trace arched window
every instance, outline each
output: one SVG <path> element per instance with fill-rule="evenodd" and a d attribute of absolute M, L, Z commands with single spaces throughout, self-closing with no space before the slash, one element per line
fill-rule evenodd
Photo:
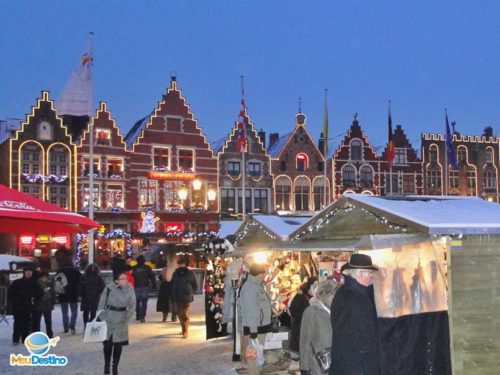
<path fill-rule="evenodd" d="M 288 177 L 280 176 L 275 181 L 276 206 L 276 210 L 290 210 L 290 205 L 291 185 L 291 181 Z"/>
<path fill-rule="evenodd" d="M 361 187 L 367 188 L 371 188 L 373 185 L 373 171 L 371 167 L 367 165 L 365 165 L 360 168 L 360 181 Z"/>
<path fill-rule="evenodd" d="M 329 203 L 329 181 L 323 176 L 322 176 L 315 179 L 313 184 L 314 206 L 314 210 L 320 210 L 327 204 Z M 325 203 L 325 188 L 326 190 L 326 204 Z"/>
<path fill-rule="evenodd" d="M 437 162 L 438 158 L 438 149 L 436 145 L 431 145 L 429 149 L 429 162 Z"/>
<path fill-rule="evenodd" d="M 70 190 L 68 186 L 69 163 L 71 158 L 69 151 L 65 146 L 57 145 L 50 148 L 48 152 L 48 179 L 47 184 L 48 198 L 50 202 L 64 208 L 69 208 L 68 204 L 70 200 Z"/>
<path fill-rule="evenodd" d="M 301 172 L 306 171 L 308 168 L 308 158 L 306 154 L 304 153 L 299 153 L 296 158 L 296 169 Z"/>
<path fill-rule="evenodd" d="M 310 181 L 305 177 L 297 177 L 295 181 L 295 211 L 304 211 L 309 210 Z"/>
<path fill-rule="evenodd" d="M 43 149 L 38 143 L 30 142 L 23 145 L 19 152 L 20 156 L 21 172 L 22 173 L 21 180 L 22 191 L 35 197 L 43 200 L 43 193 L 42 184 L 44 176 L 43 175 Z"/>
<path fill-rule="evenodd" d="M 486 151 L 486 162 L 490 162 L 493 163 L 494 161 L 494 152 L 492 148 L 490 147 L 488 147 Z"/>
<path fill-rule="evenodd" d="M 465 146 L 459 146 L 457 150 L 457 162 L 460 163 L 467 163 L 467 150 Z"/>
<path fill-rule="evenodd" d="M 355 187 L 356 185 L 355 175 L 356 173 L 355 168 L 351 165 L 345 165 L 342 169 L 342 183 L 344 187 Z"/>
<path fill-rule="evenodd" d="M 350 160 L 357 161 L 362 160 L 362 155 L 363 145 L 361 141 L 356 139 L 356 140 L 351 141 L 350 148 Z"/>

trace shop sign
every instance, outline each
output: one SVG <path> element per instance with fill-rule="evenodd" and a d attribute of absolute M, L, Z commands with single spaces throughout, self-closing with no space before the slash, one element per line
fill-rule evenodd
<path fill-rule="evenodd" d="M 68 237 L 64 235 L 57 235 L 59 236 L 54 236 L 52 239 L 53 242 L 63 245 L 66 245 L 68 242 Z"/>
<path fill-rule="evenodd" d="M 33 236 L 20 236 L 20 243 L 24 245 L 31 245 L 33 242 Z"/>
<path fill-rule="evenodd" d="M 40 243 L 49 243 L 51 238 L 50 235 L 40 235 L 37 237 L 37 241 Z"/>
<path fill-rule="evenodd" d="M 170 232 L 178 232 L 183 231 L 183 223 L 179 222 L 172 222 L 170 223 L 165 223 L 165 232 L 169 233 Z"/>
<path fill-rule="evenodd" d="M 161 171 L 150 171 L 148 175 L 149 179 L 164 181 L 166 180 L 175 181 L 189 181 L 193 180 L 196 176 L 192 173 L 172 172 L 165 171 L 167 172 Z"/>
<path fill-rule="evenodd" d="M 456 240 L 451 240 L 451 249 L 454 250 L 461 250 L 463 246 L 462 241 L 463 240 L 458 239 Z"/>

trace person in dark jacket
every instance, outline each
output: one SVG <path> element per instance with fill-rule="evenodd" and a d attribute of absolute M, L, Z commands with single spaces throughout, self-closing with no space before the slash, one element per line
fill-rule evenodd
<path fill-rule="evenodd" d="M 182 256 L 177 260 L 178 267 L 172 277 L 172 300 L 176 303 L 178 316 L 182 329 L 182 336 L 185 340 L 188 336 L 189 326 L 189 308 L 194 299 L 194 293 L 198 288 L 196 278 L 194 272 L 187 267 L 188 263 L 188 259 L 187 256 Z"/>
<path fill-rule="evenodd" d="M 313 294 L 311 286 L 318 281 L 316 277 L 311 277 L 301 285 L 300 290 L 293 298 L 289 308 L 291 316 L 291 328 L 289 345 L 289 349 L 299 353 L 300 338 L 301 324 L 303 314 L 306 309 L 309 305 L 309 302 Z"/>
<path fill-rule="evenodd" d="M 100 296 L 105 287 L 105 283 L 100 275 L 100 268 L 95 264 L 89 264 L 86 268 L 84 276 L 82 278 L 81 297 L 81 303 L 80 308 L 83 313 L 84 328 L 88 322 L 91 321 L 95 318 Z"/>
<path fill-rule="evenodd" d="M 41 331 L 41 318 L 44 317 L 46 333 L 49 338 L 53 338 L 52 319 L 52 313 L 56 300 L 54 289 L 50 278 L 48 272 L 42 271 L 38 274 L 37 283 L 40 288 L 41 292 L 40 298 L 37 300 L 33 315 L 33 332 Z"/>
<path fill-rule="evenodd" d="M 377 315 L 372 285 L 374 273 L 377 269 L 368 255 L 360 254 L 353 254 L 346 268 L 345 282 L 337 291 L 331 305 L 331 315 L 332 335 L 331 360 L 330 375 L 336 375 L 380 375 Z"/>
<path fill-rule="evenodd" d="M 78 301 L 80 293 L 81 281 L 81 274 L 79 270 L 73 266 L 72 259 L 70 258 L 66 258 L 63 263 L 63 267 L 61 271 L 66 276 L 67 284 L 65 288 L 65 293 L 58 294 L 58 299 L 61 305 L 62 316 L 64 331 L 66 334 L 70 329 L 73 336 L 77 333 L 75 329 L 78 312 Z M 71 317 L 69 318 L 68 306 L 71 311 Z"/>
<path fill-rule="evenodd" d="M 30 333 L 32 317 L 36 301 L 41 297 L 41 290 L 33 276 L 33 268 L 26 267 L 23 271 L 23 277 L 12 282 L 8 290 L 8 303 L 12 310 L 14 318 L 13 332 L 12 341 L 14 345 L 19 344 L 20 339 L 23 342 Z"/>
<path fill-rule="evenodd" d="M 157 302 L 157 310 L 158 312 L 162 311 L 163 317 L 162 321 L 165 322 L 170 311 L 171 315 L 171 319 L 173 323 L 177 321 L 177 311 L 176 306 L 173 302 L 171 296 L 172 298 L 171 288 L 172 290 L 172 280 L 173 274 L 176 269 L 176 264 L 175 257 L 170 257 L 166 266 L 162 270 L 160 276 L 161 280 Z"/>
<path fill-rule="evenodd" d="M 135 282 L 134 290 L 136 297 L 136 320 L 140 320 L 144 324 L 146 314 L 150 288 L 149 285 L 150 281 L 153 288 L 156 289 L 156 281 L 154 273 L 151 268 L 145 264 L 145 259 L 143 255 L 139 255 L 136 260 L 138 264 L 132 268 L 132 274 L 134 278 Z"/>

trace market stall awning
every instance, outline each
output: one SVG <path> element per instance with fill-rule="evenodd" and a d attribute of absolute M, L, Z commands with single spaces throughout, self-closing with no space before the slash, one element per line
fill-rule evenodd
<path fill-rule="evenodd" d="M 7 187 L 0 184 L 0 232 L 5 233 L 17 233 L 25 231 L 50 234 L 57 233 L 76 233 L 85 232 L 93 228 L 99 227 L 99 223 L 79 214 L 72 212 L 50 203 L 38 199 L 32 196 Z"/>

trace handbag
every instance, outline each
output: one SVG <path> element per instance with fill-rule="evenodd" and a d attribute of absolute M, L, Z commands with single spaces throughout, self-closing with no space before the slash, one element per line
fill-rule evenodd
<path fill-rule="evenodd" d="M 93 321 L 87 323 L 84 334 L 83 343 L 90 343 L 101 342 L 107 339 L 107 325 L 106 321 L 97 321 L 98 316 L 99 318 L 100 313 L 105 310 L 99 310 L 96 315 Z"/>
<path fill-rule="evenodd" d="M 326 348 L 317 352 L 315 350 L 311 343 L 313 353 L 318 363 L 321 370 L 324 374 L 328 373 L 329 369 L 331 365 L 331 348 Z"/>
<path fill-rule="evenodd" d="M 100 315 L 104 310 L 99 310 L 96 315 L 94 319 L 86 324 L 83 341 L 87 343 L 101 342 L 107 339 L 107 325 L 106 321 L 97 321 Z M 107 291 L 106 298 L 105 307 L 107 307 L 107 303 L 109 296 L 110 290 L 107 286 Z"/>

